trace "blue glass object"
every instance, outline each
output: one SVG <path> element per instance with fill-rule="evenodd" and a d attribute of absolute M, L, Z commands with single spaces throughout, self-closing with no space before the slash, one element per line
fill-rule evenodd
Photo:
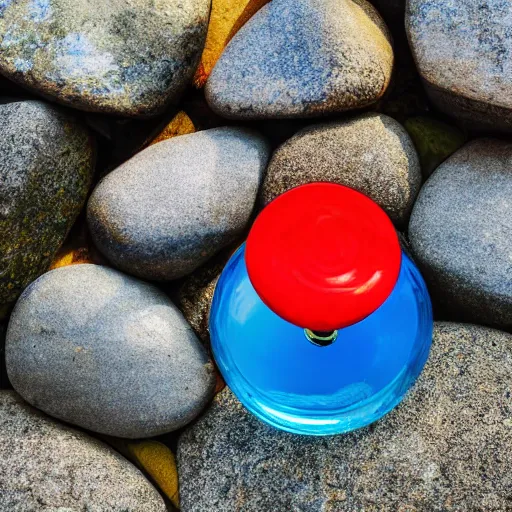
<path fill-rule="evenodd" d="M 360 322 L 339 330 L 334 342 L 325 346 L 319 346 L 308 339 L 304 329 L 287 322 L 278 316 L 263 303 L 250 282 L 244 258 L 245 243 L 230 259 L 217 284 L 210 314 L 210 325 L 213 353 L 225 381 L 247 409 L 263 421 L 280 429 L 298 434 L 317 435 L 329 435 L 347 432 L 367 425 L 379 419 L 398 404 L 420 373 L 428 357 L 432 336 L 433 323 L 430 299 L 424 282 L 419 272 L 407 255 L 403 251 L 399 277 L 394 289 L 384 303 L 372 314 Z"/>

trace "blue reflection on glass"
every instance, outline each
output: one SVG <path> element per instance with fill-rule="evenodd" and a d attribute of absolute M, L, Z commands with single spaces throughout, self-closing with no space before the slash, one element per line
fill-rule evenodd
<path fill-rule="evenodd" d="M 270 310 L 260 299 L 249 280 L 244 258 L 245 244 L 235 254 L 228 263 L 217 284 L 210 315 L 210 327 L 214 356 L 228 385 L 247 408 L 262 420 L 276 427 L 295 433 L 314 435 L 325 435 L 346 432 L 366 425 L 380 418 L 398 404 L 421 371 L 427 359 L 431 343 L 433 322 L 430 299 L 421 275 L 409 258 L 403 253 L 400 275 L 393 292 L 378 310 L 361 322 L 340 330 L 336 342 L 324 347 L 315 345 L 306 338 L 304 330 L 285 321 Z"/>

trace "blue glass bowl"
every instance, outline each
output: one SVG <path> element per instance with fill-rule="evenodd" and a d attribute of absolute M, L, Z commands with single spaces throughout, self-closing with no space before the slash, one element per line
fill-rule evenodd
<path fill-rule="evenodd" d="M 398 404 L 419 375 L 428 357 L 432 336 L 433 322 L 431 304 L 425 284 L 419 272 L 407 255 L 403 251 L 399 278 L 391 294 L 377 310 L 361 322 L 339 330 L 335 341 L 327 346 L 319 346 L 308 339 L 305 330 L 282 319 L 263 303 L 250 282 L 244 258 L 245 243 L 231 258 L 219 279 L 214 296 L 210 316 L 210 329 L 213 352 L 220 370 L 227 384 L 247 409 L 266 423 L 283 430 L 299 434 L 314 435 L 329 435 L 347 432 L 367 425 L 379 419 Z"/>

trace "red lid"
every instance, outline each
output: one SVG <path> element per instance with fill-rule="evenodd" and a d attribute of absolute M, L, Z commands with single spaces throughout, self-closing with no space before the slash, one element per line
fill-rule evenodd
<path fill-rule="evenodd" d="M 329 331 L 356 323 L 375 311 L 387 298 L 397 282 L 401 263 L 401 250 L 396 232 L 386 213 L 374 202 L 363 194 L 345 186 L 329 183 L 314 183 L 295 188 L 279 196 L 264 209 L 255 221 L 247 240 L 245 257 L 250 280 L 263 302 L 278 315 L 296 325 L 318 331 Z"/>

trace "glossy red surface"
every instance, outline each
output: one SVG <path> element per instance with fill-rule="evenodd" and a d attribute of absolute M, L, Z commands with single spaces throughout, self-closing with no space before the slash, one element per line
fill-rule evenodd
<path fill-rule="evenodd" d="M 348 187 L 330 183 L 314 183 L 295 188 L 279 196 L 265 208 L 257 218 L 248 237 L 245 256 L 249 277 L 253 286 L 264 303 L 282 318 L 298 326 L 319 331 L 327 331 L 351 325 L 367 317 L 384 302 L 397 282 L 401 263 L 401 249 L 395 229 L 385 212 L 368 197 Z"/>

